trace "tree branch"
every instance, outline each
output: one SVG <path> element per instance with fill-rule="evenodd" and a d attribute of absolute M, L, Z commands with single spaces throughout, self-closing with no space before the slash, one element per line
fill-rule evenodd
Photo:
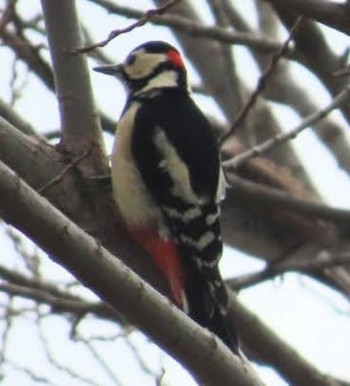
<path fill-rule="evenodd" d="M 293 40 L 294 33 L 301 21 L 301 18 L 298 18 L 295 23 L 291 29 L 287 38 L 281 47 L 272 57 L 268 67 L 264 72 L 259 78 L 257 86 L 253 93 L 251 95 L 248 101 L 241 111 L 238 114 L 234 121 L 231 125 L 230 130 L 223 135 L 220 140 L 220 147 L 227 139 L 227 138 L 234 134 L 236 129 L 246 118 L 259 97 L 265 88 L 268 80 L 269 79 L 281 58 L 288 49 L 289 43 Z"/>
<path fill-rule="evenodd" d="M 280 42 L 262 37 L 257 37 L 255 34 L 234 32 L 226 29 L 215 27 L 204 26 L 187 18 L 175 15 L 163 15 L 155 17 L 150 20 L 154 25 L 162 25 L 170 27 L 177 31 L 185 32 L 192 36 L 211 39 L 230 44 L 244 45 L 253 49 L 255 49 L 265 53 L 272 53 L 277 51 L 282 46 Z M 134 9 L 116 4 L 108 0 L 87 0 L 89 1 L 102 6 L 111 13 L 120 15 L 131 18 L 142 19 L 144 16 L 143 12 Z M 295 50 L 289 48 L 285 54 L 289 57 L 293 57 L 295 54 Z"/>
<path fill-rule="evenodd" d="M 26 184 L 4 164 L 0 162 L 0 199 L 2 216 L 11 224 L 23 232 L 35 242 L 58 263 L 63 266 L 115 309 L 123 313 L 126 317 L 176 358 L 196 376 L 199 381 L 208 385 L 263 386 L 248 366 L 231 353 L 218 339 L 195 323 L 174 306 L 170 306 L 169 302 L 93 239 L 74 224 Z"/>
<path fill-rule="evenodd" d="M 333 100 L 328 106 L 304 119 L 302 123 L 295 128 L 285 133 L 280 133 L 275 136 L 256 146 L 244 153 L 238 155 L 231 160 L 226 161 L 222 164 L 230 170 L 234 170 L 244 163 L 248 160 L 254 157 L 259 156 L 263 153 L 269 150 L 276 145 L 287 141 L 296 137 L 300 132 L 314 124 L 329 114 L 347 100 L 350 93 L 350 85 L 347 85 Z"/>
<path fill-rule="evenodd" d="M 95 145 L 90 157 L 84 162 L 94 175 L 100 174 L 107 174 L 108 170 L 101 133 L 94 104 L 87 65 L 84 57 L 71 54 L 72 49 L 81 43 L 80 29 L 74 1 L 62 0 L 59 7 L 53 2 L 49 0 L 41 0 L 54 71 L 56 91 L 59 104 L 62 130 L 62 144 L 66 151 L 76 155 L 80 154 L 94 143 Z"/>
<path fill-rule="evenodd" d="M 343 90 L 344 86 L 344 80 L 339 77 L 332 76 L 333 72 L 339 69 L 341 65 L 341 60 L 338 55 L 334 52 L 320 28 L 316 23 L 311 20 L 305 18 L 294 35 L 294 41 L 296 49 L 302 56 L 301 63 L 314 73 L 329 91 L 333 98 Z M 287 10 L 281 6 L 282 2 L 275 2 L 273 6 L 284 25 L 289 29 L 295 21 L 296 17 L 296 13 Z M 350 123 L 350 98 L 342 106 L 341 110 L 345 118 Z"/>
<path fill-rule="evenodd" d="M 229 182 L 235 194 L 243 195 L 250 199 L 263 204 L 267 203 L 281 208 L 290 210 L 294 212 L 335 222 L 344 226 L 350 226 L 350 210 L 344 209 L 333 208 L 321 203 L 301 199 L 287 192 L 250 181 L 237 176 L 229 172 L 227 175 Z"/>
<path fill-rule="evenodd" d="M 12 48 L 12 49 L 21 60 L 26 63 L 31 70 L 40 78 L 49 90 L 54 91 L 54 84 L 53 75 L 50 66 L 40 54 L 39 50 L 31 44 L 29 40 L 24 36 L 19 36 L 14 33 L 16 32 L 11 32 L 4 30 L 1 34 L 1 38 L 6 45 Z"/>
<path fill-rule="evenodd" d="M 1 150 L 0 159 L 19 174 L 27 183 L 36 188 L 46 185 L 50 181 L 56 176 L 61 174 L 63 166 L 65 163 L 62 155 L 55 148 L 45 141 L 39 140 L 24 134 L 0 117 L 0 146 Z M 75 187 L 75 179 L 73 173 L 66 173 L 60 182 L 45 191 L 46 197 L 57 207 L 70 217 L 75 219 L 81 226 L 92 230 L 92 228 L 87 211 Z"/>
<path fill-rule="evenodd" d="M 283 3 L 279 0 L 264 0 L 277 5 L 282 9 L 307 17 L 336 29 L 350 36 L 350 8 L 348 4 L 344 2 L 342 3 L 336 3 L 331 1 L 317 0 L 283 0 Z"/>
<path fill-rule="evenodd" d="M 105 46 L 109 43 L 114 39 L 122 34 L 130 32 L 136 28 L 143 26 L 149 22 L 154 18 L 161 15 L 181 0 L 170 0 L 160 7 L 155 9 L 151 9 L 144 13 L 138 20 L 127 27 L 122 29 L 117 29 L 112 31 L 107 38 L 100 42 L 81 48 L 76 49 L 72 52 L 79 53 L 86 53 L 97 48 L 100 48 Z"/>

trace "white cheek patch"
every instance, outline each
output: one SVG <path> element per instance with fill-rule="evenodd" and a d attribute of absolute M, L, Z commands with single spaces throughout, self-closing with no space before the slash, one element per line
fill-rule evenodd
<path fill-rule="evenodd" d="M 142 93 L 149 90 L 153 90 L 158 88 L 171 87 L 176 87 L 177 85 L 177 75 L 175 71 L 169 70 L 168 71 L 164 71 L 159 74 L 148 81 L 146 85 L 141 89 L 137 93 Z"/>
<path fill-rule="evenodd" d="M 164 54 L 147 53 L 143 50 L 135 52 L 136 58 L 133 64 L 124 66 L 124 70 L 127 75 L 130 79 L 135 79 L 135 80 L 144 78 L 153 73 L 154 70 L 162 63 L 168 60 L 167 56 Z"/>

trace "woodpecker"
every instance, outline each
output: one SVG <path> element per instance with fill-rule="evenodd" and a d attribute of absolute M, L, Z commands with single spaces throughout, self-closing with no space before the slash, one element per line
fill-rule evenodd
<path fill-rule="evenodd" d="M 216 334 L 234 353 L 238 353 L 237 334 L 227 325 L 228 293 L 218 270 L 218 263 L 222 254 L 222 242 L 219 218 L 219 202 L 224 192 L 218 147 L 215 137 L 208 121 L 191 97 L 184 62 L 178 50 L 169 44 L 161 41 L 152 41 L 143 44 L 134 49 L 122 64 L 96 67 L 95 71 L 114 76 L 124 84 L 127 94 L 127 101 L 117 127 L 111 162 L 111 175 L 114 198 L 131 236 L 153 259 L 154 263 L 164 276 L 170 288 L 174 303 L 201 325 Z"/>

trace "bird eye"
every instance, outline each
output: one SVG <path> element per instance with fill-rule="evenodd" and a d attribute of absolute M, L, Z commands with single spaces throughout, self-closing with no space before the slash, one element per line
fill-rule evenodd
<path fill-rule="evenodd" d="M 127 59 L 126 63 L 128 66 L 133 65 L 136 59 L 136 55 L 130 55 Z"/>

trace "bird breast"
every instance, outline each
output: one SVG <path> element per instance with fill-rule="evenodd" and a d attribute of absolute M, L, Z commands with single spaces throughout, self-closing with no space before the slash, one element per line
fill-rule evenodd
<path fill-rule="evenodd" d="M 161 215 L 151 196 L 147 192 L 146 187 L 139 172 L 132 154 L 131 147 L 135 118 L 139 106 L 139 102 L 133 102 L 122 116 L 118 124 L 112 155 L 112 181 L 114 198 L 123 217 L 129 226 L 133 227 L 144 228 L 157 226 Z"/>

